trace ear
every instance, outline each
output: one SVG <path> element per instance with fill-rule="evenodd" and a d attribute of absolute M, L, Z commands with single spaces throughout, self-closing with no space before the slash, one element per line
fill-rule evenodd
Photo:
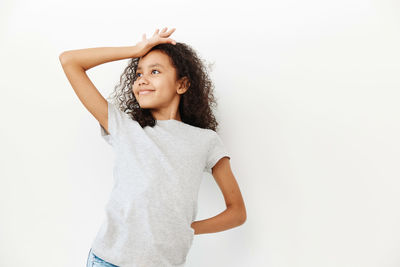
<path fill-rule="evenodd" d="M 185 76 L 186 77 L 182 77 L 179 82 L 179 86 L 177 92 L 178 94 L 182 94 L 186 92 L 189 89 L 190 85 L 189 79 Z"/>

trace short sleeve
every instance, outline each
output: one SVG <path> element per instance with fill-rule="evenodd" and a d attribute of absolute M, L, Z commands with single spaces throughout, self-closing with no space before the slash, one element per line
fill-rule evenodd
<path fill-rule="evenodd" d="M 101 136 L 102 136 L 105 141 L 112 146 L 114 145 L 116 138 L 120 131 L 126 119 L 127 114 L 121 111 L 116 105 L 112 103 L 107 100 L 108 106 L 108 133 L 103 126 L 99 123 Z"/>
<path fill-rule="evenodd" d="M 213 136 L 210 143 L 208 147 L 207 160 L 205 168 L 205 171 L 211 174 L 212 174 L 212 167 L 214 167 L 219 160 L 224 157 L 228 157 L 230 160 L 230 154 L 227 150 L 220 136 L 214 130 L 213 132 Z"/>

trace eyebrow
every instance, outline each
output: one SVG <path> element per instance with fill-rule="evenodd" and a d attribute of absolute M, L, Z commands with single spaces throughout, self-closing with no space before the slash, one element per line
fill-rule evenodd
<path fill-rule="evenodd" d="M 152 64 L 148 66 L 149 68 L 157 66 L 162 67 L 164 66 L 158 63 L 154 63 L 156 64 Z M 139 67 L 136 69 L 139 70 L 143 68 Z"/>

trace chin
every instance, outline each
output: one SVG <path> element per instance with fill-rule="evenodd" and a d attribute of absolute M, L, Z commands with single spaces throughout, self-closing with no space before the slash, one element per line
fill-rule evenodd
<path fill-rule="evenodd" d="M 142 101 L 142 103 L 138 101 L 139 106 L 143 109 L 151 109 L 155 108 L 155 105 L 151 103 L 143 103 Z"/>
<path fill-rule="evenodd" d="M 143 109 L 150 109 L 153 107 L 148 105 L 143 105 L 139 104 L 140 108 Z"/>

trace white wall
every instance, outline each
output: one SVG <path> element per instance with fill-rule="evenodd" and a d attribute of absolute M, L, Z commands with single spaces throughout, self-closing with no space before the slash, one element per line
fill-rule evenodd
<path fill-rule="evenodd" d="M 58 61 L 59 54 L 65 50 L 91 47 L 133 45 L 140 40 L 142 33 L 151 35 L 156 28 L 175 27 L 174 39 L 191 44 L 206 61 L 215 62 L 211 75 L 215 82 L 222 138 L 232 155 L 231 164 L 247 206 L 247 221 L 240 227 L 214 234 L 196 235 L 187 262 L 188 267 L 219 266 L 242 267 L 310 267 L 399 266 L 400 232 L 400 169 L 399 77 L 400 67 L 400 3 L 394 0 L 282 1 L 46 1 L 17 1 L 3 0 L 0 4 L 1 129 L 0 134 L 0 266 L 14 267 L 27 266 L 85 266 L 89 247 L 101 223 L 104 209 L 112 184 L 112 150 L 101 138 L 98 123 L 79 101 L 69 84 Z M 213 216 L 225 209 L 223 198 L 212 176 L 205 176 L 200 190 L 198 220 Z M 90 78 L 104 96 L 108 97 L 128 61 L 118 61 L 102 65 L 88 71 Z"/>

